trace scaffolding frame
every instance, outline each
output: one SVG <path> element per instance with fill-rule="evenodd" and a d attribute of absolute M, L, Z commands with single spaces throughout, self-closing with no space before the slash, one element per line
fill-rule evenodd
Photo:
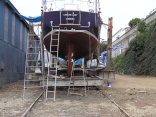
<path fill-rule="evenodd" d="M 41 25 L 42 24 L 35 24 L 30 22 L 29 25 L 29 37 L 27 41 L 26 48 L 26 53 L 25 68 L 24 83 L 23 96 L 23 100 L 25 97 L 26 89 L 35 88 L 40 88 L 42 87 L 44 91 L 44 84 L 42 86 L 40 83 L 41 80 L 44 83 L 44 72 L 45 74 L 44 67 L 44 58 L 43 41 L 41 37 L 42 37 L 41 33 L 40 33 L 39 29 Z M 36 27 L 37 25 L 37 32 L 34 32 L 34 27 Z"/>
<path fill-rule="evenodd" d="M 83 77 L 84 87 L 84 96 L 86 96 L 86 88 L 87 84 L 85 76 L 84 64 L 84 60 L 83 58 L 82 64 L 82 68 L 74 68 L 74 63 L 72 66 L 71 74 L 69 82 L 68 90 L 67 97 L 71 94 L 76 94 L 78 93 L 74 93 L 75 88 L 73 87 L 75 87 L 74 82 L 75 79 L 73 78 L 77 76 L 74 75 L 74 71 L 77 70 L 82 70 L 83 73 L 81 77 Z M 73 90 L 73 93 L 70 92 L 71 88 L 72 85 L 73 89 L 72 87 Z"/>

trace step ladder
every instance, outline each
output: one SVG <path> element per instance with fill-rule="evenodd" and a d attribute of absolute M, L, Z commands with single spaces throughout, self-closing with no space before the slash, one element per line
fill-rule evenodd
<path fill-rule="evenodd" d="M 75 67 L 74 69 L 74 64 L 73 62 L 72 71 L 71 69 L 71 74 L 69 82 L 68 90 L 67 97 L 71 94 L 77 94 L 79 93 L 74 93 L 74 89 L 76 88 L 74 88 L 75 84 L 74 81 L 75 81 L 73 73 L 76 69 Z M 78 69 L 83 71 L 82 78 L 83 76 L 84 90 L 84 96 L 86 96 L 86 85 L 87 85 L 85 77 L 84 64 L 84 58 L 82 64 L 83 68 L 80 68 Z M 73 93 L 71 93 L 71 90 L 73 90 Z M 72 89 L 71 87 L 72 85 Z M 81 95 L 81 94 L 80 93 L 80 95 Z"/>
<path fill-rule="evenodd" d="M 57 77 L 57 73 L 58 65 L 57 67 L 58 59 L 59 44 L 60 32 L 60 27 L 58 31 L 54 32 L 53 26 L 51 21 L 52 30 L 51 33 L 50 49 L 49 53 L 50 52 L 51 53 L 49 58 L 48 67 L 48 73 L 46 77 L 46 86 L 45 90 L 46 88 L 45 95 L 45 101 L 47 101 L 47 99 L 53 99 L 55 102 L 56 94 L 56 87 Z M 51 86 L 49 83 L 50 79 L 53 79 L 54 81 L 54 86 Z M 49 94 L 52 94 L 53 92 L 53 98 L 48 97 Z M 52 91 L 48 89 L 50 88 L 48 87 L 53 87 L 53 90 Z M 53 48 L 57 49 L 54 51 L 51 49 Z M 53 54 L 54 52 L 55 54 L 55 55 Z M 52 37 L 54 36 L 55 38 Z"/>
<path fill-rule="evenodd" d="M 38 36 L 32 32 L 29 34 L 29 38 L 27 42 L 26 55 L 25 68 L 24 83 L 23 98 L 24 100 L 25 96 L 26 89 L 35 88 L 41 88 L 43 87 L 44 89 L 44 73 L 43 75 L 44 69 L 43 70 L 44 65 L 43 58 L 42 58 L 44 53 L 43 52 L 45 51 L 43 51 L 41 38 L 37 38 L 37 39 L 34 37 Z M 40 82 L 43 82 L 42 86 L 41 84 L 40 86 Z M 38 45 L 38 46 L 36 45 L 37 43 Z"/>

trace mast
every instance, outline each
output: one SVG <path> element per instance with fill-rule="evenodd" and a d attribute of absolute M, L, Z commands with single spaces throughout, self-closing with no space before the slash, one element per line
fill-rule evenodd
<path fill-rule="evenodd" d="M 97 0 L 95 0 L 95 13 L 97 13 Z"/>
<path fill-rule="evenodd" d="M 43 11 L 46 11 L 46 7 L 47 1 L 46 0 L 42 0 Z"/>

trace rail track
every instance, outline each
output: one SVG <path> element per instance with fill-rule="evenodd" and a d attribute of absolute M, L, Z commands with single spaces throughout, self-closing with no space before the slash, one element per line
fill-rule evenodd
<path fill-rule="evenodd" d="M 121 112 L 124 113 L 126 117 L 131 117 L 125 110 L 114 101 L 109 98 L 106 94 L 102 93 L 107 99 L 120 109 Z"/>
<path fill-rule="evenodd" d="M 126 116 L 124 117 L 131 117 L 125 110 L 114 101 L 110 99 L 107 95 L 102 92 L 103 97 L 104 96 L 113 104 Z M 21 117 L 26 117 L 27 115 L 37 102 L 43 94 L 45 92 L 42 92 L 35 100 L 27 109 L 23 114 Z"/>
<path fill-rule="evenodd" d="M 21 117 L 26 117 L 26 116 L 33 107 L 35 104 L 40 98 L 43 94 L 45 92 L 42 92 L 35 100 L 28 108 L 23 114 Z"/>

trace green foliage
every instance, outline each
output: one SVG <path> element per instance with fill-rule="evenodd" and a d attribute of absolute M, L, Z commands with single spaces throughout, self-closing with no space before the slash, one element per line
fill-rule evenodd
<path fill-rule="evenodd" d="M 141 21 L 140 18 L 137 18 L 130 20 L 129 24 L 128 24 L 131 28 L 136 25 Z"/>
<path fill-rule="evenodd" d="M 100 44 L 100 53 L 106 50 L 107 46 L 108 45 L 104 42 L 106 41 L 102 41 Z"/>
<path fill-rule="evenodd" d="M 138 31 L 141 33 L 145 32 L 146 27 L 146 23 L 142 21 L 138 24 Z"/>
<path fill-rule="evenodd" d="M 140 74 L 151 75 L 156 76 L 156 51 L 155 44 L 156 46 L 156 32 L 155 34 L 156 28 L 156 22 L 154 22 L 148 29 L 146 32 L 146 39 L 144 45 L 144 52 L 139 60 L 139 63 L 142 63 L 136 67 L 137 72 L 136 70 L 136 72 Z"/>
<path fill-rule="evenodd" d="M 136 59 L 135 55 L 135 51 L 134 51 L 130 49 L 129 49 L 126 55 L 124 56 L 123 61 L 123 68 L 125 71 L 124 72 L 125 74 L 129 74 L 134 73 L 135 69 L 136 61 L 135 57 Z"/>
<path fill-rule="evenodd" d="M 140 35 L 139 33 L 130 43 L 129 49 L 122 55 L 120 55 L 114 59 L 113 58 L 112 64 L 112 68 L 115 70 L 124 69 L 124 73 L 127 74 L 136 73 L 134 74 L 143 75 L 147 75 L 156 76 L 156 21 L 150 24 L 146 25 L 146 27 L 144 27 L 144 25 L 144 23 L 140 24 L 145 28 L 143 29 L 145 30 L 140 30 L 141 28 L 139 29 L 140 31 Z"/>
<path fill-rule="evenodd" d="M 112 58 L 111 66 L 113 69 L 117 71 L 123 67 L 123 63 L 122 65 L 123 61 L 122 63 L 124 56 L 124 54 L 120 54 L 120 55 L 113 59 Z"/>
<path fill-rule="evenodd" d="M 144 33 L 140 33 L 142 34 L 138 34 L 135 38 L 136 39 L 133 39 L 130 43 L 130 47 L 132 51 L 135 51 L 135 56 L 138 57 L 144 52 L 144 45 L 145 37 Z"/>

